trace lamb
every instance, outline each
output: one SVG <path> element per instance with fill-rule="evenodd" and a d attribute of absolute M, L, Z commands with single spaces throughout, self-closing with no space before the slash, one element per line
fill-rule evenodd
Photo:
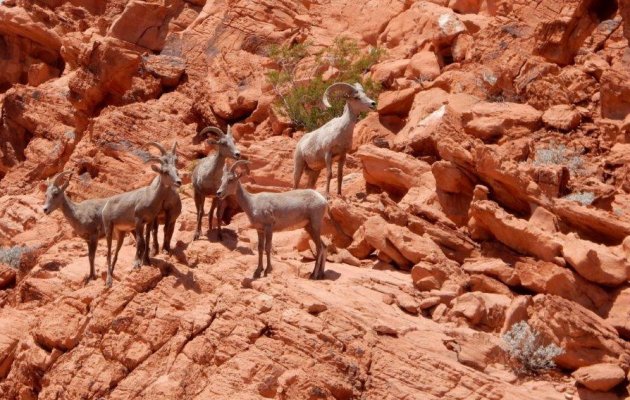
<path fill-rule="evenodd" d="M 366 95 L 361 84 L 335 83 L 328 87 L 323 96 L 323 102 L 326 107 L 331 107 L 329 99 L 336 96 L 346 100 L 343 114 L 331 120 L 319 128 L 304 135 L 297 144 L 294 154 L 294 189 L 298 188 L 304 169 L 308 177 L 307 187 L 314 188 L 318 177 L 322 169 L 327 168 L 326 194 L 328 194 L 332 177 L 332 166 L 333 160 L 338 160 L 337 185 L 337 193 L 341 196 L 341 191 L 343 172 L 346 156 L 352 145 L 353 130 L 358 116 L 361 112 L 375 109 L 377 103 Z"/>
<path fill-rule="evenodd" d="M 111 287 L 114 266 L 126 232 L 135 231 L 136 241 L 136 253 L 133 267 L 138 269 L 143 261 L 146 265 L 150 265 L 146 243 L 143 236 L 145 225 L 155 219 L 161 210 L 165 197 L 172 187 L 179 187 L 182 183 L 177 171 L 175 161 L 176 157 L 175 153 L 177 144 L 175 142 L 171 151 L 158 157 L 152 156 L 145 162 L 150 163 L 159 163 L 159 167 L 154 164 L 150 167 L 159 175 L 152 181 L 150 185 L 117 195 L 109 198 L 103 208 L 102 217 L 108 249 L 107 254 L 107 262 L 108 266 L 106 286 Z M 113 263 L 111 257 L 112 240 L 115 232 L 117 240 Z M 160 145 L 151 141 L 147 146 L 153 146 L 159 149 Z"/>
<path fill-rule="evenodd" d="M 275 231 L 298 229 L 304 227 L 316 244 L 316 259 L 315 266 L 310 276 L 311 279 L 320 279 L 324 277 L 325 253 L 325 247 L 320 235 L 323 223 L 323 218 L 327 210 L 327 202 L 323 195 L 312 189 L 300 189 L 282 193 L 266 193 L 250 194 L 241 184 L 239 179 L 243 176 L 243 172 L 237 172 L 237 167 L 242 166 L 246 173 L 249 173 L 248 161 L 241 160 L 234 163 L 230 169 L 224 168 L 221 185 L 216 195 L 222 199 L 229 195 L 235 195 L 239 205 L 246 213 L 252 226 L 258 231 L 258 265 L 253 278 L 259 278 L 262 272 L 264 247 L 267 258 L 267 266 L 264 272 L 265 277 L 272 269 L 270 254 L 272 245 L 272 236 Z"/>
<path fill-rule="evenodd" d="M 178 190 L 174 187 L 170 187 L 165 194 L 163 203 L 160 211 L 156 219 L 149 225 L 150 227 L 146 232 L 146 237 L 147 247 L 150 241 L 149 236 L 151 231 L 153 234 L 153 256 L 159 252 L 158 235 L 158 224 L 164 224 L 164 233 L 162 251 L 168 255 L 171 251 L 170 245 L 175 226 L 175 222 L 181 213 L 182 209 L 182 204 Z M 154 146 L 158 148 L 163 157 L 169 153 L 160 145 L 155 143 Z M 173 149 L 174 161 L 177 164 L 177 156 Z M 154 180 L 158 180 L 157 176 Z"/>
<path fill-rule="evenodd" d="M 218 146 L 218 151 L 214 154 L 203 158 L 195 167 L 192 174 L 192 183 L 194 194 L 194 199 L 197 212 L 197 227 L 194 236 L 194 241 L 199 239 L 204 211 L 205 198 L 208 196 L 213 196 L 212 204 L 208 215 L 209 221 L 209 227 L 208 232 L 212 231 L 212 218 L 215 208 L 217 209 L 218 237 L 222 241 L 221 224 L 223 213 L 223 202 L 215 195 L 220 185 L 226 158 L 239 159 L 241 154 L 234 141 L 229 124 L 225 135 L 219 128 L 210 126 L 203 129 L 197 136 L 205 140 L 208 134 L 215 136 L 215 139 L 207 139 L 207 143 Z"/>
<path fill-rule="evenodd" d="M 102 220 L 102 211 L 104 206 L 108 199 L 92 199 L 77 203 L 72 202 L 68 197 L 65 192 L 70 182 L 72 172 L 68 171 L 64 171 L 54 176 L 52 180 L 47 180 L 45 189 L 46 193 L 46 198 L 43 207 L 43 211 L 47 216 L 59 207 L 76 234 L 87 242 L 90 268 L 90 272 L 85 281 L 96 279 L 94 260 L 98 242 L 100 238 L 104 237 L 104 230 Z M 63 177 L 68 177 L 65 181 Z"/>

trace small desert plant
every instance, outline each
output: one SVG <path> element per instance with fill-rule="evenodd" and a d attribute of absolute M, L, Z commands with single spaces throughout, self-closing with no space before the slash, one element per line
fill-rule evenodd
<path fill-rule="evenodd" d="M 563 198 L 567 200 L 575 201 L 585 206 L 590 205 L 592 204 L 595 199 L 595 197 L 594 193 L 590 192 L 576 192 L 578 193 L 573 193 L 568 195 Z"/>
<path fill-rule="evenodd" d="M 579 175 L 583 173 L 583 158 L 579 155 L 572 155 L 570 151 L 563 145 L 552 144 L 548 147 L 543 149 L 538 149 L 535 154 L 534 164 L 539 165 L 565 165 L 573 175 Z"/>
<path fill-rule="evenodd" d="M 562 348 L 552 343 L 546 346 L 542 345 L 541 341 L 537 332 L 532 329 L 526 321 L 521 321 L 514 324 L 508 332 L 503 335 L 503 347 L 515 364 L 514 367 L 517 372 L 532 375 L 538 374 L 546 371 L 555 368 L 555 358 L 565 352 Z"/>
<path fill-rule="evenodd" d="M 267 54 L 278 65 L 279 69 L 268 72 L 266 77 L 280 100 L 275 105 L 279 111 L 290 119 L 295 128 L 310 131 L 315 129 L 334 117 L 341 114 L 344 104 L 341 100 L 333 101 L 330 109 L 324 108 L 321 103 L 322 96 L 327 87 L 336 82 L 345 82 L 350 83 L 359 82 L 364 86 L 366 94 L 371 97 L 376 97 L 381 90 L 380 85 L 369 78 L 364 78 L 363 74 L 368 71 L 371 66 L 376 63 L 383 53 L 382 49 L 374 48 L 366 53 L 362 53 L 357 44 L 349 38 L 337 38 L 332 46 L 316 55 L 312 76 L 305 81 L 296 79 L 296 70 L 301 60 L 308 56 L 309 42 L 288 46 L 281 46 L 275 45 L 268 48 Z M 339 72 L 333 78 L 326 81 L 323 77 L 323 72 L 332 67 Z"/>
<path fill-rule="evenodd" d="M 19 268 L 21 260 L 23 255 L 28 253 L 32 251 L 32 249 L 28 247 L 24 246 L 14 246 L 7 248 L 0 248 L 0 262 L 10 266 L 14 268 Z"/>

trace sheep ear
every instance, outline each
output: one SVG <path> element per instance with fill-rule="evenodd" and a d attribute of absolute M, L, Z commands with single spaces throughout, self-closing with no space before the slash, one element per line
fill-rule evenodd
<path fill-rule="evenodd" d="M 158 165 L 152 164 L 151 167 L 152 170 L 157 173 L 161 173 L 162 172 L 160 168 L 160 167 L 156 166 Z"/>
<path fill-rule="evenodd" d="M 175 141 L 172 147 L 171 152 L 171 153 L 175 154 L 177 147 L 177 141 Z"/>
<path fill-rule="evenodd" d="M 227 127 L 227 134 L 228 136 L 232 136 L 232 130 L 231 125 L 228 124 Z"/>
<path fill-rule="evenodd" d="M 364 89 L 362 85 L 360 84 L 362 83 L 356 82 L 354 85 L 355 89 L 358 91 L 364 91 Z"/>
<path fill-rule="evenodd" d="M 42 192 L 46 192 L 47 189 L 49 184 L 49 180 L 45 181 L 47 182 L 40 182 L 39 186 L 38 184 L 38 189 Z"/>

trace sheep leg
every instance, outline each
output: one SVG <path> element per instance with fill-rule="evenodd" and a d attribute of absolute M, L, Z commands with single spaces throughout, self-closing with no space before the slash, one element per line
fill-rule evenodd
<path fill-rule="evenodd" d="M 146 265 L 150 265 L 149 250 L 151 242 L 151 233 L 153 229 L 153 222 L 157 222 L 157 218 L 156 220 L 146 224 L 143 231 L 145 231 L 145 245 L 143 249 L 142 250 L 142 254 L 143 264 Z"/>
<path fill-rule="evenodd" d="M 112 228 L 110 223 L 106 228 L 107 253 L 107 265 L 108 269 L 107 270 L 106 287 L 112 287 L 112 272 L 113 274 L 112 265 L 111 255 L 112 235 Z"/>
<path fill-rule="evenodd" d="M 164 240 L 162 250 L 162 252 L 166 254 L 170 254 L 171 252 L 170 244 L 174 231 L 175 225 L 175 221 L 170 221 L 165 225 L 164 232 Z"/>
<path fill-rule="evenodd" d="M 205 196 L 195 191 L 194 194 L 194 198 L 197 214 L 197 227 L 194 236 L 194 240 L 198 240 L 200 235 L 202 219 L 204 212 Z"/>
<path fill-rule="evenodd" d="M 218 240 L 221 241 L 223 240 L 221 226 L 223 214 L 225 208 L 225 204 L 221 199 L 217 199 L 217 215 L 216 213 L 218 229 L 217 237 L 218 235 Z"/>
<path fill-rule="evenodd" d="M 267 260 L 267 266 L 264 272 L 265 277 L 272 271 L 271 258 L 272 241 L 273 231 L 271 227 L 266 227 L 264 232 L 265 236 L 265 248 Z"/>
<path fill-rule="evenodd" d="M 151 255 L 156 256 L 159 252 L 158 231 L 159 224 L 157 218 L 156 216 L 156 218 L 150 226 L 150 228 L 152 232 L 153 239 L 152 243 L 153 245 Z M 147 247 L 149 243 L 149 239 L 147 242 Z M 166 224 L 165 226 L 165 232 L 166 230 Z"/>
<path fill-rule="evenodd" d="M 320 226 L 311 222 L 306 228 L 307 231 L 311 238 L 314 242 L 316 247 L 316 259 L 314 268 L 309 278 L 312 279 L 321 279 L 323 276 L 323 269 L 322 262 L 323 244 L 320 233 L 321 229 Z"/>
<path fill-rule="evenodd" d="M 144 234 L 144 224 L 142 220 L 136 219 L 135 235 L 136 239 L 136 252 L 135 259 L 133 265 L 133 269 L 138 269 L 142 265 L 142 261 L 143 253 L 145 249 Z"/>
<path fill-rule="evenodd" d="M 209 236 L 212 230 L 212 225 L 213 215 L 215 214 L 215 210 L 217 206 L 218 201 L 219 201 L 218 197 L 213 197 L 211 206 L 210 210 L 208 214 L 209 225 L 208 226 L 208 234 Z"/>
<path fill-rule="evenodd" d="M 315 188 L 317 180 L 321 172 L 321 170 L 316 170 L 308 169 L 307 167 L 308 182 L 307 187 L 310 188 Z"/>
<path fill-rule="evenodd" d="M 326 194 L 328 195 L 330 191 L 330 182 L 332 178 L 333 173 L 332 172 L 332 153 L 328 151 L 325 155 L 325 162 L 327 171 L 326 188 Z"/>
<path fill-rule="evenodd" d="M 343 169 L 346 159 L 346 157 L 345 153 L 342 153 L 339 158 L 338 162 L 337 181 L 337 194 L 341 196 L 341 191 L 343 176 Z"/>
<path fill-rule="evenodd" d="M 258 238 L 258 265 L 253 277 L 255 279 L 256 279 L 260 278 L 263 268 L 263 252 L 265 245 L 265 236 L 263 232 L 259 230 L 257 230 Z"/>
<path fill-rule="evenodd" d="M 116 234 L 117 235 L 116 242 L 116 246 L 113 258 L 112 267 L 112 273 L 117 261 L 119 252 L 122 246 L 124 239 L 125 235 L 125 231 L 117 231 Z"/>
<path fill-rule="evenodd" d="M 296 149 L 294 157 L 294 180 L 293 189 L 298 189 L 299 185 L 303 171 L 304 171 L 305 163 L 301 154 Z"/>
<path fill-rule="evenodd" d="M 96 279 L 95 267 L 94 262 L 96 250 L 98 242 L 98 237 L 94 236 L 90 236 L 87 242 L 88 246 L 88 255 L 90 267 L 90 272 L 87 281 Z"/>

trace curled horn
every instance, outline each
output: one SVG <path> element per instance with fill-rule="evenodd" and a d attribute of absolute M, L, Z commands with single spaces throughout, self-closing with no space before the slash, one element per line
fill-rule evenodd
<path fill-rule="evenodd" d="M 162 163 L 162 159 L 158 158 L 160 157 L 151 156 L 146 160 L 143 162 L 146 164 L 155 162 L 159 163 Z"/>
<path fill-rule="evenodd" d="M 222 130 L 216 127 L 212 126 L 208 126 L 201 131 L 199 132 L 198 136 L 203 138 L 204 137 L 209 133 L 211 133 L 220 137 L 221 137 L 225 136 Z"/>
<path fill-rule="evenodd" d="M 330 108 L 331 106 L 329 99 L 332 95 L 334 97 L 336 96 L 343 95 L 348 96 L 356 93 L 357 89 L 353 86 L 349 84 L 345 83 L 335 83 L 327 88 L 323 96 L 323 102 L 326 107 Z"/>
<path fill-rule="evenodd" d="M 167 154 L 167 152 L 164 148 L 163 146 L 156 142 L 149 142 L 145 144 L 145 147 L 152 146 L 158 149 L 161 153 L 163 155 Z"/>
<path fill-rule="evenodd" d="M 249 165 L 249 161 L 245 160 L 239 160 L 232 164 L 232 165 L 230 169 L 230 173 L 234 173 L 234 170 L 235 172 L 237 166 L 242 165 L 245 169 L 248 175 L 250 172 Z"/>
<path fill-rule="evenodd" d="M 60 186 L 61 181 L 64 176 L 69 176 L 73 173 L 70 171 L 63 171 L 54 176 L 52 180 L 51 179 L 52 184 L 56 186 Z"/>

